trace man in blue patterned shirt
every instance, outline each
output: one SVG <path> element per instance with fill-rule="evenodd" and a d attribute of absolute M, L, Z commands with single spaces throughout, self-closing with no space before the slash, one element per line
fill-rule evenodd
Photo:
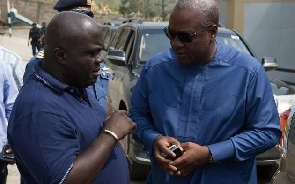
<path fill-rule="evenodd" d="M 18 89 L 14 80 L 13 75 L 10 68 L 9 67 L 9 63 L 4 61 L 0 59 L 0 92 L 1 90 L 0 97 L 0 151 L 2 151 L 4 145 L 8 144 L 7 137 L 7 126 L 10 116 L 14 102 L 18 94 Z M 7 161 L 3 160 L 0 159 L 0 182 L 1 184 L 5 184 L 8 173 L 7 167 L 8 163 Z"/>

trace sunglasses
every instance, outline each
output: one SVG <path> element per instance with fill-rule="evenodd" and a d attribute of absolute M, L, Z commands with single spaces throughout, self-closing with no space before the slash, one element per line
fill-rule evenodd
<path fill-rule="evenodd" d="M 92 18 L 94 18 L 94 14 L 91 10 L 77 9 L 71 9 L 71 11 L 72 11 L 86 15 L 87 15 Z"/>
<path fill-rule="evenodd" d="M 203 32 L 207 30 L 208 30 L 214 26 L 216 25 L 210 25 L 212 26 L 208 26 L 195 33 L 191 33 L 182 31 L 174 31 L 168 28 L 168 26 L 165 27 L 164 30 L 165 35 L 171 40 L 172 40 L 177 36 L 178 39 L 182 42 L 192 42 L 192 40 L 196 37 L 197 37 Z"/>

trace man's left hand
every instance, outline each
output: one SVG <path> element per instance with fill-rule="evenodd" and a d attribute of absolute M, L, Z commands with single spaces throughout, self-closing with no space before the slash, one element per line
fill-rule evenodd
<path fill-rule="evenodd" d="M 177 168 L 177 172 L 173 174 L 181 176 L 185 176 L 189 174 L 196 169 L 197 169 L 203 166 L 208 163 L 211 156 L 209 149 L 205 146 L 201 146 L 197 144 L 190 142 L 186 142 L 188 143 L 182 143 L 181 145 L 184 150 L 184 154 L 176 160 L 171 163 L 171 165 L 175 166 Z"/>
<path fill-rule="evenodd" d="M 5 153 L 9 154 L 14 152 L 12 150 L 10 147 L 9 149 L 5 150 Z M 7 163 L 11 165 L 15 164 L 15 161 L 10 161 Z"/>

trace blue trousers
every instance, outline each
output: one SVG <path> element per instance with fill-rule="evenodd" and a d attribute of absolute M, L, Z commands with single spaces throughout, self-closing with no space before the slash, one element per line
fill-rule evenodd
<path fill-rule="evenodd" d="M 35 56 L 38 50 L 39 51 L 40 51 L 42 47 L 41 43 L 39 42 L 31 42 L 32 49 L 32 53 L 34 57 Z"/>

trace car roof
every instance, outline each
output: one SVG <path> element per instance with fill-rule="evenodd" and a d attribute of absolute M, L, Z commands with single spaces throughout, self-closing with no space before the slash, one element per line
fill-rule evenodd
<path fill-rule="evenodd" d="M 130 18 L 132 19 L 128 19 L 124 21 L 123 21 L 122 25 L 119 26 L 119 27 L 128 25 L 128 26 L 140 28 L 142 29 L 143 27 L 147 29 L 157 29 L 161 28 L 161 29 L 169 24 L 167 23 L 169 22 L 155 22 L 143 21 L 142 19 L 138 18 Z"/>
<path fill-rule="evenodd" d="M 168 22 L 145 22 L 141 23 L 125 23 L 118 27 L 124 26 L 128 26 L 141 29 L 162 29 L 166 26 L 168 26 Z"/>
<path fill-rule="evenodd" d="M 228 29 L 224 27 L 218 27 L 218 33 L 232 34 L 236 35 L 238 34 L 234 31 L 230 29 Z"/>
<path fill-rule="evenodd" d="M 114 26 L 118 26 L 122 24 L 122 22 L 105 22 L 101 25 Z"/>

